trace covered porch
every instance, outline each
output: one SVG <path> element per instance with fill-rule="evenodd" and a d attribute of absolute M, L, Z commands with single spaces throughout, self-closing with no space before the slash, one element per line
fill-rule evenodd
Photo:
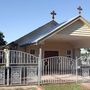
<path fill-rule="evenodd" d="M 37 56 L 39 56 L 39 50 L 41 47 L 42 51 L 42 58 L 44 58 L 56 56 L 62 56 L 69 57 L 75 59 L 76 57 L 80 57 L 81 55 L 81 50 L 79 49 L 84 48 L 89 48 L 90 46 L 90 41 L 89 43 L 90 39 L 89 39 L 90 37 L 82 36 L 75 36 L 71 35 L 73 36 L 69 35 L 68 36 L 62 35 L 58 35 L 58 34 L 54 36 L 47 39 L 43 41 L 38 44 L 32 45 L 27 45 L 25 49 L 26 52 L 33 54 Z"/>

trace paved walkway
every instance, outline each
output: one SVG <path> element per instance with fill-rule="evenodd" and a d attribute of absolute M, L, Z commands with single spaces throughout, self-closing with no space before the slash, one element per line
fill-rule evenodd
<path fill-rule="evenodd" d="M 0 90 L 34 90 L 31 88 L 35 88 L 35 90 L 45 90 L 40 86 L 12 86 L 10 87 L 0 87 Z"/>
<path fill-rule="evenodd" d="M 44 90 L 41 86 L 37 86 L 37 90 Z"/>
<path fill-rule="evenodd" d="M 82 83 L 81 86 L 86 89 L 90 90 L 90 83 Z"/>

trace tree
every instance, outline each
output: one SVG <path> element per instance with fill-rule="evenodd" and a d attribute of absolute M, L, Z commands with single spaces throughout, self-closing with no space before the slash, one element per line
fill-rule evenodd
<path fill-rule="evenodd" d="M 90 48 L 85 48 L 85 50 L 88 50 L 86 51 L 90 53 Z"/>
<path fill-rule="evenodd" d="M 5 37 L 2 32 L 0 32 L 0 46 L 6 45 L 6 40 L 5 42 L 4 38 Z"/>

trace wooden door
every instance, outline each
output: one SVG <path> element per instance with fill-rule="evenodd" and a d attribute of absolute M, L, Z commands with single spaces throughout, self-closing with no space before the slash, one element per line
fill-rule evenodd
<path fill-rule="evenodd" d="M 59 54 L 59 52 L 57 51 L 45 51 L 44 56 L 44 58 L 52 57 L 60 55 Z"/>
<path fill-rule="evenodd" d="M 44 74 L 47 74 L 55 72 L 56 68 L 55 70 L 55 66 L 57 65 L 57 63 L 55 59 L 49 60 L 50 59 L 45 59 L 44 62 Z M 44 58 L 47 58 L 57 56 L 59 55 L 59 52 L 57 51 L 45 51 L 44 56 Z M 54 67 L 53 68 L 53 66 L 54 66 Z"/>

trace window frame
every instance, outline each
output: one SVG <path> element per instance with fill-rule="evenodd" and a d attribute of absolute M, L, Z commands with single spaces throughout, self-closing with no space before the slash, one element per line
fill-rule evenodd
<path fill-rule="evenodd" d="M 36 53 L 36 50 L 34 49 L 30 49 L 29 53 L 33 55 L 37 54 Z"/>
<path fill-rule="evenodd" d="M 66 49 L 66 56 L 70 58 L 72 58 L 72 50 L 68 49 L 67 51 Z M 68 51 L 70 51 L 70 54 L 68 54 Z"/>

